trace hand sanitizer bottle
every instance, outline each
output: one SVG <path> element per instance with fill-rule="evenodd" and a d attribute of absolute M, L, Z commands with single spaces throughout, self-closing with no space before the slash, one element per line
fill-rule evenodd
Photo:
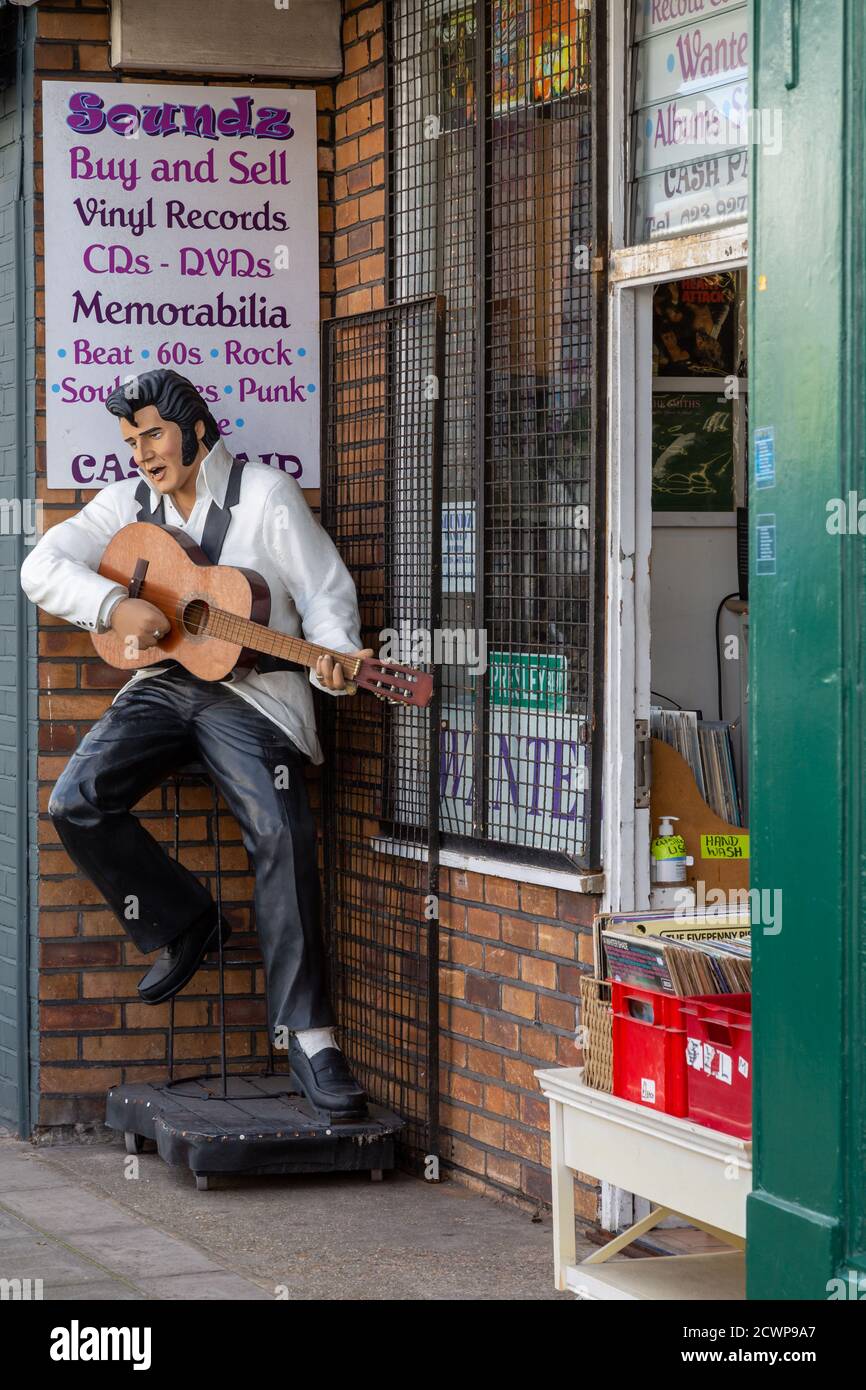
<path fill-rule="evenodd" d="M 658 836 L 651 842 L 651 856 L 655 882 L 667 884 L 685 882 L 687 861 L 684 837 L 674 832 L 673 825 L 679 818 L 672 816 L 661 816 Z"/>

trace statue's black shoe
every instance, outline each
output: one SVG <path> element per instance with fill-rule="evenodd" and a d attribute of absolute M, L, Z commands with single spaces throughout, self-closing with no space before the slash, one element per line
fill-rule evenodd
<path fill-rule="evenodd" d="M 330 1047 L 320 1050 L 312 1058 L 308 1057 L 292 1033 L 289 1046 L 289 1057 L 295 1077 L 311 1105 L 326 1118 L 334 1121 L 362 1119 L 368 1116 L 365 1092 L 353 1076 L 345 1056 L 339 1048 Z"/>
<path fill-rule="evenodd" d="M 218 926 L 211 914 L 200 925 L 192 927 L 162 949 L 154 964 L 139 983 L 138 989 L 141 998 L 147 1003 L 156 1004 L 169 999 L 182 989 L 195 974 L 207 953 L 218 947 Z M 226 942 L 231 934 L 230 924 L 222 919 L 222 942 Z"/>

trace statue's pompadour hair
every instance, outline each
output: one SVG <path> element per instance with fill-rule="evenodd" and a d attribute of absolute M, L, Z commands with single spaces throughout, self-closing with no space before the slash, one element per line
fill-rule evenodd
<path fill-rule="evenodd" d="M 134 424 L 136 413 L 144 407 L 154 406 L 163 420 L 176 423 L 182 431 L 182 462 L 186 467 L 192 464 L 198 452 L 199 444 L 194 427 L 197 420 L 201 419 L 205 426 L 203 444 L 209 450 L 218 442 L 220 435 L 218 426 L 201 395 L 189 380 L 170 369 L 156 369 L 142 374 L 118 387 L 106 400 L 105 405 L 109 412 Z"/>

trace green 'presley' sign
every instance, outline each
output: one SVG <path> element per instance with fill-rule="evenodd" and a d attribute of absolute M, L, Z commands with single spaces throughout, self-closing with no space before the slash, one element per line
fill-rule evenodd
<path fill-rule="evenodd" d="M 516 709 L 564 712 L 566 707 L 567 683 L 567 670 L 565 654 L 513 653 L 492 651 L 490 655 L 489 684 L 491 704 Z"/>

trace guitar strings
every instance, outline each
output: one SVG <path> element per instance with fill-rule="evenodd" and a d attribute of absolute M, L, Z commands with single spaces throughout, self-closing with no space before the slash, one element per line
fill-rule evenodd
<path fill-rule="evenodd" d="M 283 656 L 291 660 L 296 660 L 312 668 L 320 656 L 330 656 L 347 668 L 346 653 L 341 653 L 274 630 L 253 621 L 214 607 L 203 597 L 208 610 L 208 619 L 204 634 L 242 646 L 257 646 L 258 641 L 270 644 L 259 648 L 267 654 Z M 175 607 L 176 618 L 172 618 L 165 614 L 169 622 L 188 636 L 190 632 L 183 621 L 183 611 L 191 601 L 185 599 Z M 359 673 L 362 658 L 356 658 L 347 673 L 352 680 Z M 140 596 L 145 597 L 144 590 L 149 586 L 143 585 Z"/>
<path fill-rule="evenodd" d="M 241 646 L 248 646 L 266 653 L 297 661 L 313 669 L 320 655 L 327 655 L 342 665 L 350 680 L 356 680 L 364 658 L 356 658 L 349 669 L 345 654 L 280 632 L 253 621 L 214 607 L 204 598 L 199 600 L 206 605 L 208 613 L 207 625 L 203 634 Z M 388 663 L 380 663 L 383 669 L 375 684 L 376 688 L 409 693 L 415 681 L 415 676 L 404 671 L 387 670 Z M 183 621 L 182 611 L 194 600 L 184 600 L 175 607 L 176 619 L 164 614 L 170 623 L 189 636 L 189 631 Z M 145 583 L 139 595 L 144 598 Z M 270 646 L 260 645 L 267 640 Z"/>

